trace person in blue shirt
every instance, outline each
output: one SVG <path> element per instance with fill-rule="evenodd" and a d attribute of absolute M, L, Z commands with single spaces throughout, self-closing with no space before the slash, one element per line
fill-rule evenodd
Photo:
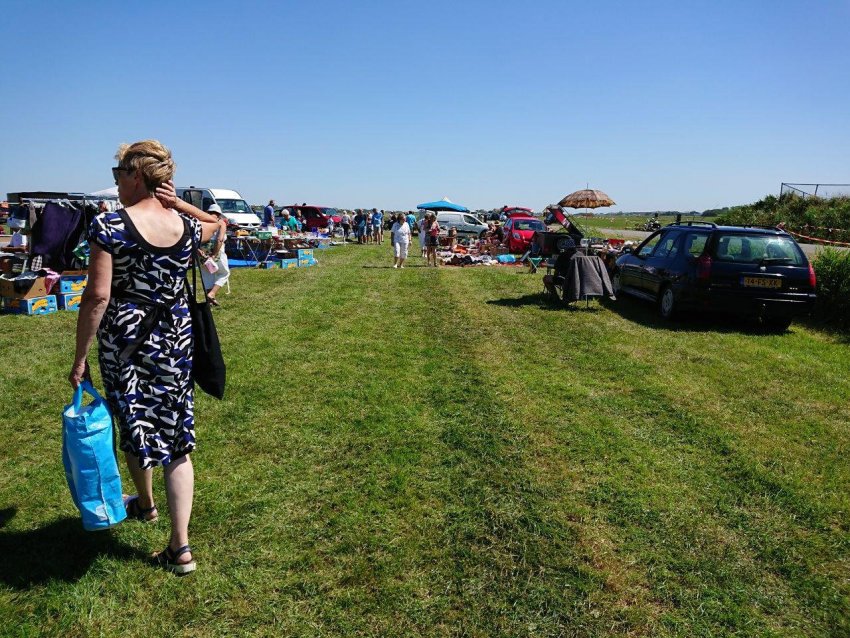
<path fill-rule="evenodd" d="M 382 244 L 383 238 L 383 210 L 379 212 L 377 209 L 373 209 L 371 219 L 372 228 L 371 229 L 373 239 L 376 244 Z"/>
<path fill-rule="evenodd" d="M 358 209 L 354 219 L 355 230 L 355 234 L 358 244 L 366 244 L 366 236 L 367 216 L 364 210 Z"/>
<path fill-rule="evenodd" d="M 406 216 L 406 221 L 408 225 L 411 230 L 411 234 L 413 235 L 414 229 L 418 228 L 416 221 L 416 216 L 411 210 Z"/>
<path fill-rule="evenodd" d="M 275 226 L 275 218 L 274 211 L 275 203 L 272 198 L 264 209 L 263 220 L 264 227 L 271 228 Z"/>

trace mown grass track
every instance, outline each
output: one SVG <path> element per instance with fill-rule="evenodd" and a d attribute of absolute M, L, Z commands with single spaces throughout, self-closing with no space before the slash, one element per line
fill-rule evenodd
<path fill-rule="evenodd" d="M 164 545 L 168 526 L 123 525 L 110 532 L 89 535 L 81 530 L 64 483 L 59 452 L 61 405 L 71 397 L 65 379 L 73 350 L 74 314 L 45 317 L 0 316 L 0 351 L 3 355 L 0 466 L 0 635 L 184 635 L 469 636 L 842 636 L 850 634 L 850 518 L 848 514 L 850 391 L 848 343 L 797 324 L 785 335 L 762 335 L 745 326 L 707 317 L 670 325 L 657 322 L 650 307 L 628 300 L 568 310 L 551 308 L 540 295 L 540 279 L 513 268 L 425 269 L 392 270 L 387 248 L 348 246 L 323 252 L 316 268 L 284 271 L 238 271 L 216 317 L 230 367 L 226 401 L 198 397 L 197 495 L 192 530 L 200 572 L 180 580 L 148 567 L 144 556 Z"/>

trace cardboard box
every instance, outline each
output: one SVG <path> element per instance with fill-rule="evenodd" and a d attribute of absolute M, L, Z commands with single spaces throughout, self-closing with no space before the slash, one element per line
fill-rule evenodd
<path fill-rule="evenodd" d="M 308 257 L 312 259 L 314 256 L 313 249 L 297 249 L 297 258 L 299 262 L 303 259 L 307 259 Z"/>
<path fill-rule="evenodd" d="M 36 277 L 27 291 L 20 291 L 16 290 L 15 281 L 8 279 L 0 279 L 0 297 L 19 299 L 30 299 L 47 296 L 46 281 L 45 277 Z"/>
<path fill-rule="evenodd" d="M 6 298 L 4 301 L 4 307 L 7 312 L 16 314 L 35 315 L 42 315 L 57 312 L 57 299 L 55 295 L 50 295 L 41 297 L 24 299 L 16 298 L 12 299 Z"/>
<path fill-rule="evenodd" d="M 60 294 L 80 293 L 85 289 L 87 282 L 87 271 L 63 271 L 60 276 L 59 289 Z"/>
<path fill-rule="evenodd" d="M 304 258 L 297 259 L 298 267 L 307 267 L 317 265 L 318 261 L 312 257 L 308 257 Z"/>
<path fill-rule="evenodd" d="M 82 293 L 72 293 L 70 294 L 61 294 L 58 296 L 59 306 L 60 310 L 73 311 L 78 311 L 81 301 Z"/>
<path fill-rule="evenodd" d="M 294 268 L 298 267 L 298 259 L 279 259 L 278 262 L 281 268 Z"/>

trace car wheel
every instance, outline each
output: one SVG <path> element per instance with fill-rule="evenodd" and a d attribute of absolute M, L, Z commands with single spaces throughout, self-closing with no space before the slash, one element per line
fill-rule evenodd
<path fill-rule="evenodd" d="M 765 317 L 761 319 L 761 323 L 764 328 L 770 332 L 783 333 L 789 328 L 792 322 L 792 318 L 774 317 Z"/>
<path fill-rule="evenodd" d="M 663 288 L 659 296 L 659 300 L 658 302 L 660 315 L 666 320 L 670 320 L 674 318 L 678 312 L 678 302 L 672 288 L 668 285 Z"/>
<path fill-rule="evenodd" d="M 613 274 L 611 278 L 611 282 L 613 291 L 615 295 L 620 294 L 621 290 L 621 274 L 619 270 L 616 270 Z"/>

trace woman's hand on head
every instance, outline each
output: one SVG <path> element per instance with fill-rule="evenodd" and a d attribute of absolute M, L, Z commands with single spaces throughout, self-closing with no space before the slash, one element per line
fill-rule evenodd
<path fill-rule="evenodd" d="M 177 196 L 173 181 L 169 180 L 161 184 L 156 190 L 155 194 L 157 198 L 163 206 L 170 209 L 176 207 Z"/>

